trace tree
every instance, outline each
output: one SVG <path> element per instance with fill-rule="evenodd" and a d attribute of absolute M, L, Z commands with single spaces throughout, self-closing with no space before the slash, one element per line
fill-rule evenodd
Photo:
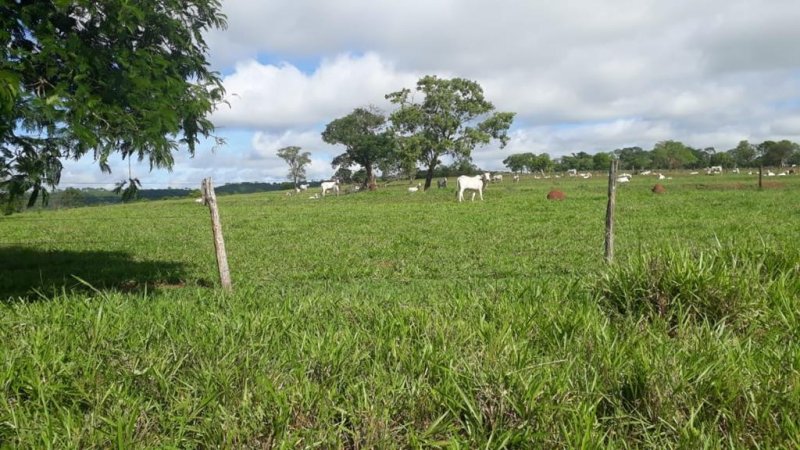
<path fill-rule="evenodd" d="M 593 162 L 594 170 L 604 170 L 606 171 L 610 169 L 612 160 L 612 156 L 608 153 L 600 152 L 595 154 L 592 158 Z"/>
<path fill-rule="evenodd" d="M 785 166 L 790 157 L 796 152 L 800 151 L 800 145 L 787 140 L 782 140 L 778 142 L 770 141 L 765 141 L 757 146 L 757 150 L 761 157 L 763 165 L 768 166 L 776 166 L 781 167 Z"/>
<path fill-rule="evenodd" d="M 554 163 L 549 154 L 543 153 L 537 156 L 530 154 L 534 156 L 529 158 L 527 165 L 529 172 L 539 171 L 543 173 L 550 170 L 554 165 Z"/>
<path fill-rule="evenodd" d="M 716 153 L 711 156 L 710 161 L 710 166 L 720 166 L 727 169 L 732 168 L 736 165 L 735 161 L 729 152 L 721 152 L 720 153 Z"/>
<path fill-rule="evenodd" d="M 69 208 L 81 206 L 85 204 L 84 200 L 83 195 L 79 189 L 74 188 L 70 187 L 65 190 L 61 195 L 60 202 L 61 207 Z"/>
<path fill-rule="evenodd" d="M 367 183 L 374 182 L 373 166 L 388 155 L 392 149 L 393 143 L 392 136 L 386 126 L 386 118 L 376 108 L 357 108 L 351 113 L 328 124 L 322 134 L 323 141 L 330 144 L 338 144 L 345 145 L 346 152 L 336 157 L 332 162 L 332 167 L 349 167 L 356 164 L 362 167 L 366 171 L 366 176 L 363 181 L 363 187 L 367 187 Z"/>
<path fill-rule="evenodd" d="M 334 174 L 334 178 L 339 179 L 341 183 L 351 183 L 353 174 L 352 170 L 346 167 L 339 167 L 337 171 Z"/>
<path fill-rule="evenodd" d="M 521 172 L 525 170 L 526 164 L 532 154 L 530 153 L 524 153 L 522 154 L 514 154 L 509 156 L 502 161 L 506 167 L 513 172 Z"/>
<path fill-rule="evenodd" d="M 146 0 L 135 2 L 116 0 L 97 2 L 85 0 L 63 1 L 23 1 L 2 2 L 0 9 L 0 187 L 10 201 L 30 193 L 29 207 L 39 198 L 45 203 L 49 192 L 58 184 L 64 159 L 92 155 L 103 172 L 111 172 L 107 160 L 114 153 L 149 161 L 150 167 L 171 168 L 174 163 L 173 152 L 183 147 L 192 155 L 201 137 L 212 137 L 214 126 L 206 117 L 223 99 L 224 92 L 219 74 L 209 70 L 206 55 L 208 49 L 204 37 L 207 30 L 226 27 L 219 0 Z"/>
<path fill-rule="evenodd" d="M 735 163 L 739 167 L 750 167 L 755 164 L 756 152 L 755 147 L 746 140 L 743 140 L 738 143 L 737 147 L 728 151 L 731 155 Z"/>
<path fill-rule="evenodd" d="M 288 176 L 292 181 L 295 188 L 297 187 L 300 180 L 305 180 L 306 173 L 305 170 L 305 166 L 311 162 L 310 156 L 310 152 L 300 152 L 302 147 L 294 146 L 290 146 L 279 149 L 276 154 L 285 161 L 289 166 Z"/>
<path fill-rule="evenodd" d="M 669 140 L 658 142 L 655 146 L 652 152 L 652 159 L 655 166 L 659 168 L 664 168 L 674 170 L 696 161 L 696 157 L 688 147 L 681 143 L 676 141 Z"/>
<path fill-rule="evenodd" d="M 441 163 L 440 157 L 448 155 L 455 159 L 470 158 L 472 150 L 478 145 L 486 145 L 493 139 L 499 140 L 501 148 L 505 147 L 509 139 L 507 132 L 513 121 L 514 113 L 506 112 L 494 112 L 495 106 L 485 99 L 481 86 L 476 82 L 460 78 L 442 79 L 432 76 L 425 76 L 417 82 L 416 91 L 425 95 L 421 102 L 414 102 L 409 88 L 385 95 L 387 99 L 400 107 L 392 113 L 390 118 L 395 131 L 413 150 L 417 160 L 427 167 L 424 189 L 430 188 L 436 166 Z"/>
<path fill-rule="evenodd" d="M 618 149 L 613 152 L 618 158 L 620 162 L 620 169 L 628 169 L 632 170 L 637 169 L 644 169 L 652 167 L 652 155 L 648 152 L 639 147 L 625 147 L 627 148 Z"/>

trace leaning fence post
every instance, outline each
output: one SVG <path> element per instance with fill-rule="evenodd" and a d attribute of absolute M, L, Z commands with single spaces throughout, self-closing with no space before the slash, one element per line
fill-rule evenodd
<path fill-rule="evenodd" d="M 221 285 L 225 291 L 231 291 L 232 287 L 230 275 L 219 213 L 218 211 L 215 193 L 211 177 L 202 180 L 201 186 L 201 190 L 205 204 L 208 205 L 211 215 L 212 228 L 215 250 Z"/>
<path fill-rule="evenodd" d="M 605 258 L 608 263 L 612 262 L 614 254 L 614 219 L 616 188 L 616 175 L 618 164 L 618 160 L 612 160 L 609 172 L 608 195 L 608 200 L 605 227 Z"/>

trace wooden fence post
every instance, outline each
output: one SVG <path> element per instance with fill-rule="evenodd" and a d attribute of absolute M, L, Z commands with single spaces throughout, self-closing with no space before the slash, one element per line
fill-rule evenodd
<path fill-rule="evenodd" d="M 762 182 L 763 170 L 763 164 L 760 164 L 759 169 L 758 188 L 760 190 L 764 189 L 763 188 Z"/>
<path fill-rule="evenodd" d="M 205 204 L 209 207 L 211 215 L 211 219 L 215 250 L 221 285 L 225 291 L 232 292 L 232 287 L 230 275 L 219 213 L 218 211 L 215 193 L 211 177 L 203 179 L 201 186 L 201 190 Z"/>
<path fill-rule="evenodd" d="M 608 194 L 608 200 L 605 227 L 605 256 L 606 262 L 610 263 L 613 261 L 614 251 L 614 219 L 616 188 L 616 175 L 619 161 L 615 159 L 611 161 L 611 165 L 609 171 Z"/>

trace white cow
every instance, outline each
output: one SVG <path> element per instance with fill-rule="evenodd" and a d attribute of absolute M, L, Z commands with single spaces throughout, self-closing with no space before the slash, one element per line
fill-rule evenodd
<path fill-rule="evenodd" d="M 515 182 L 519 182 L 520 178 L 521 177 L 517 174 L 513 175 L 513 181 Z"/>
<path fill-rule="evenodd" d="M 307 184 L 300 184 L 298 187 L 300 191 L 306 191 L 309 187 L 309 185 Z"/>
<path fill-rule="evenodd" d="M 630 177 L 628 176 L 624 176 L 624 175 L 616 178 L 616 182 L 619 183 L 626 183 L 630 182 Z"/>
<path fill-rule="evenodd" d="M 488 183 L 490 178 L 486 175 L 470 176 L 463 175 L 458 177 L 456 182 L 457 192 L 457 198 L 458 202 L 463 202 L 463 193 L 467 190 L 472 190 L 472 201 L 474 201 L 475 193 L 476 191 L 479 195 L 481 200 L 483 200 L 482 193 L 486 183 Z"/>
<path fill-rule="evenodd" d="M 418 192 L 421 186 L 421 183 L 418 183 L 417 185 L 413 187 L 409 187 L 408 190 L 409 193 L 414 193 Z"/>
<path fill-rule="evenodd" d="M 503 175 L 499 174 L 498 174 L 491 176 L 491 180 L 494 182 L 502 182 L 503 180 Z"/>
<path fill-rule="evenodd" d="M 324 197 L 327 191 L 332 190 L 338 197 L 339 193 L 339 183 L 337 178 L 332 181 L 326 181 L 321 183 L 321 189 L 322 197 Z"/>

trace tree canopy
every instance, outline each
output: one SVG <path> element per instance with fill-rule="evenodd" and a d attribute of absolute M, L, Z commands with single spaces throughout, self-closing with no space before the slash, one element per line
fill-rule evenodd
<path fill-rule="evenodd" d="M 97 161 L 102 171 L 110 172 L 108 158 L 114 153 L 149 161 L 150 167 L 171 168 L 174 163 L 173 152 L 184 148 L 192 155 L 201 138 L 213 137 L 214 128 L 207 116 L 223 98 L 224 92 L 219 75 L 209 69 L 206 57 L 208 49 L 203 36 L 207 29 L 226 27 L 219 0 L 145 0 L 130 2 L 121 0 L 95 1 L 22 0 L 3 3 L 0 9 L 0 187 L 12 201 L 30 192 L 29 206 L 39 197 L 45 202 L 49 191 L 59 183 L 63 159 L 89 155 Z"/>
<path fill-rule="evenodd" d="M 290 146 L 279 149 L 276 154 L 285 161 L 289 166 L 289 171 L 288 176 L 293 182 L 295 189 L 298 185 L 298 182 L 305 179 L 305 166 L 311 162 L 310 156 L 310 152 L 301 152 L 301 147 L 295 146 Z"/>
<path fill-rule="evenodd" d="M 410 89 L 405 89 L 386 95 L 387 99 L 400 106 L 390 116 L 395 132 L 400 136 L 401 146 L 411 150 L 417 160 L 426 166 L 427 170 L 424 188 L 429 189 L 437 165 L 441 163 L 440 157 L 447 154 L 455 159 L 470 157 L 473 149 L 478 145 L 488 144 L 492 139 L 499 140 L 501 148 L 505 146 L 509 139 L 507 132 L 513 122 L 514 112 L 496 112 L 493 104 L 485 99 L 482 88 L 477 82 L 460 78 L 442 79 L 435 76 L 425 76 L 417 82 L 416 91 L 425 95 L 421 101 L 415 102 Z"/>
<path fill-rule="evenodd" d="M 332 160 L 332 167 L 349 167 L 355 164 L 360 166 L 366 171 L 366 177 L 362 180 L 365 187 L 370 182 L 374 181 L 374 175 L 373 171 L 375 164 L 387 157 L 392 150 L 393 142 L 392 135 L 386 125 L 386 117 L 375 108 L 357 108 L 346 116 L 336 119 L 328 124 L 322 134 L 323 141 L 330 144 L 340 144 L 345 146 L 346 151 Z"/>

